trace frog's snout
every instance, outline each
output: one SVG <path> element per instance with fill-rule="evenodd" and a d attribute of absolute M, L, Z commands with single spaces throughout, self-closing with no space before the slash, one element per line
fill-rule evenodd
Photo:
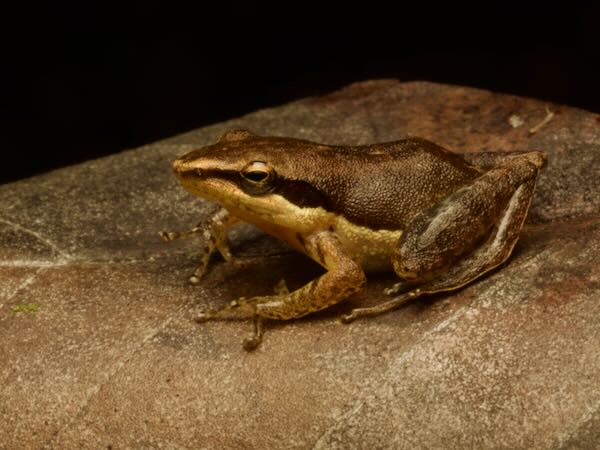
<path fill-rule="evenodd" d="M 181 175 L 188 170 L 188 168 L 186 162 L 182 158 L 178 158 L 172 162 L 172 169 L 176 175 L 180 176 Z"/>

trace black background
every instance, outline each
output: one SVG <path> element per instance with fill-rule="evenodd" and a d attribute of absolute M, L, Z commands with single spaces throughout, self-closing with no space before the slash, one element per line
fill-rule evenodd
<path fill-rule="evenodd" d="M 158 140 L 187 130 L 302 97 L 324 93 L 354 81 L 376 78 L 420 79 L 473 86 L 550 100 L 600 112 L 600 2 L 529 2 L 434 3 L 430 2 L 259 2 L 245 1 L 197 2 L 191 5 L 153 1 L 124 1 L 112 6 L 104 2 L 56 1 L 24 4 L 1 13 L 1 57 L 2 109 L 0 183 Z"/>

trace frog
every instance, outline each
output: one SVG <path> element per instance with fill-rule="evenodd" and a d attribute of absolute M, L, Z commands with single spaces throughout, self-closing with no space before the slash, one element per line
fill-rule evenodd
<path fill-rule="evenodd" d="M 399 280 L 384 291 L 390 298 L 376 305 L 355 308 L 340 317 L 343 324 L 392 311 L 421 296 L 459 290 L 506 262 L 518 240 L 532 200 L 538 175 L 547 162 L 546 153 L 537 150 L 510 152 L 479 165 L 468 159 L 468 153 L 453 152 L 429 140 L 413 137 L 387 142 L 353 146 L 323 144 L 291 137 L 261 136 L 244 129 L 235 129 L 225 133 L 216 143 L 193 150 L 172 161 L 172 168 L 181 185 L 193 195 L 218 204 L 220 208 L 203 223 L 187 232 L 160 232 L 165 242 L 185 237 L 201 236 L 204 243 L 203 257 L 189 281 L 196 285 L 206 273 L 212 255 L 218 253 L 227 261 L 233 261 L 228 241 L 228 229 L 240 222 L 250 223 L 323 266 L 324 273 L 290 293 L 284 284 L 272 295 L 242 297 L 218 309 L 200 311 L 197 321 L 230 318 L 253 319 L 254 332 L 242 342 L 246 350 L 255 350 L 263 341 L 264 321 L 297 319 L 335 305 L 363 290 L 368 272 L 393 271 Z"/>

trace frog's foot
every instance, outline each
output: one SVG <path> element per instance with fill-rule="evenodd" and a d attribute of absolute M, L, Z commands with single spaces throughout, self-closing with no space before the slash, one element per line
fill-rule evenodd
<path fill-rule="evenodd" d="M 256 314 L 256 306 L 265 297 L 255 297 L 248 299 L 242 298 L 233 301 L 227 306 L 218 310 L 200 312 L 195 319 L 196 322 L 203 322 L 214 319 L 230 319 L 241 318 L 239 312 L 241 311 L 252 314 L 254 326 L 254 331 L 252 335 L 244 339 L 242 344 L 245 351 L 253 351 L 261 344 L 264 332 L 264 322 L 265 318 Z"/>
<path fill-rule="evenodd" d="M 265 297 L 255 297 L 247 299 L 243 297 L 232 301 L 226 306 L 221 309 L 201 311 L 195 319 L 198 322 L 204 322 L 209 320 L 230 319 L 243 319 L 249 316 L 255 317 L 256 313 L 256 305 Z"/>
<path fill-rule="evenodd" d="M 198 284 L 207 271 L 211 256 L 218 251 L 226 262 L 231 262 L 233 258 L 228 245 L 227 231 L 229 227 L 238 222 L 238 219 L 230 215 L 227 210 L 221 208 L 206 221 L 203 221 L 190 230 L 185 232 L 175 232 L 161 231 L 159 234 L 164 241 L 169 242 L 179 239 L 194 238 L 198 237 L 204 242 L 204 246 L 200 263 L 189 279 L 190 284 Z"/>
<path fill-rule="evenodd" d="M 183 233 L 172 232 L 168 233 L 164 232 L 160 235 L 166 240 L 170 241 L 190 236 L 201 235 L 204 245 L 200 262 L 194 272 L 189 278 L 189 282 L 194 285 L 199 283 L 207 271 L 211 257 L 217 250 L 225 261 L 230 262 L 234 261 L 228 245 L 227 238 L 224 230 L 205 229 L 200 227 L 197 227 L 187 232 Z"/>
<path fill-rule="evenodd" d="M 163 241 L 170 242 L 181 239 L 193 238 L 204 233 L 204 229 L 199 225 L 185 232 L 161 231 L 160 230 L 159 235 Z M 201 278 L 206 272 L 210 256 L 212 252 L 208 245 L 207 245 L 204 250 L 201 262 L 197 268 L 188 280 L 192 284 L 198 284 Z"/>
<path fill-rule="evenodd" d="M 243 340 L 243 346 L 244 350 L 249 351 L 253 351 L 262 343 L 264 318 L 263 318 L 255 314 L 254 319 L 254 331 L 252 335 L 248 337 Z"/>
<path fill-rule="evenodd" d="M 223 253 L 219 247 L 218 249 L 214 236 L 207 231 L 204 232 L 205 244 L 200 261 L 193 274 L 189 277 L 188 281 L 194 285 L 198 284 L 206 273 L 209 265 L 210 260 L 216 249 L 220 251 L 226 261 L 231 261 L 232 257 L 226 244 Z"/>
<path fill-rule="evenodd" d="M 365 317 L 374 316 L 393 310 L 425 293 L 419 288 L 417 288 L 392 299 L 386 302 L 370 307 L 353 309 L 350 314 L 343 315 L 340 319 L 342 323 L 348 324 L 359 318 Z"/>

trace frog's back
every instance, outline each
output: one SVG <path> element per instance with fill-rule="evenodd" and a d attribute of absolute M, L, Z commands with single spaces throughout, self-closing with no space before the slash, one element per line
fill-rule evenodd
<path fill-rule="evenodd" d="M 421 211 L 432 206 L 481 174 L 478 169 L 466 163 L 462 157 L 426 140 L 415 138 L 395 142 L 359 147 L 336 147 L 337 161 L 329 166 L 329 174 L 313 181 L 329 200 L 329 208 L 340 214 L 353 223 L 375 229 L 385 229 L 392 230 L 403 229 L 410 220 Z M 321 167 L 326 167 L 327 161 L 320 161 Z"/>

